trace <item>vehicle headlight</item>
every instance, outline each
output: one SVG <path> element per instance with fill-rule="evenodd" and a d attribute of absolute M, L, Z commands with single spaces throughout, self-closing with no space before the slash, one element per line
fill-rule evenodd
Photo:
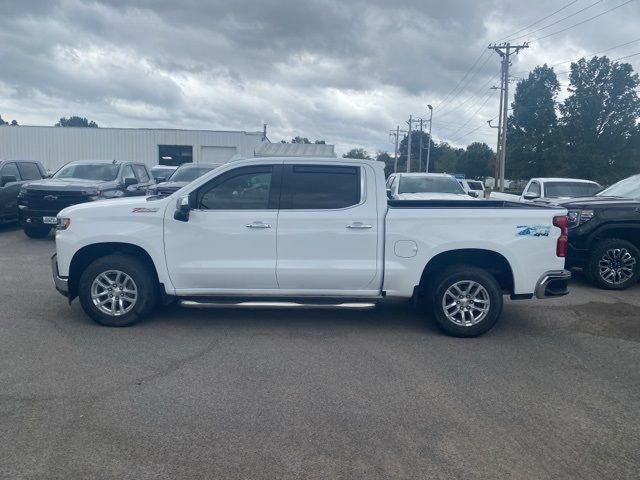
<path fill-rule="evenodd" d="M 568 210 L 568 228 L 574 228 L 583 224 L 592 219 L 594 215 L 594 211 L 591 209 L 586 209 L 582 210 Z"/>
<path fill-rule="evenodd" d="M 69 228 L 71 221 L 71 219 L 67 217 L 57 217 L 56 231 L 57 230 L 65 230 Z"/>
<path fill-rule="evenodd" d="M 27 189 L 23 186 L 22 186 L 19 191 L 19 196 L 23 196 L 27 193 Z"/>

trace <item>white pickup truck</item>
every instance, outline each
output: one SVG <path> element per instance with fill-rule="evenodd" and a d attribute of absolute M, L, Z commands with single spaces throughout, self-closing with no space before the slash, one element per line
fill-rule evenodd
<path fill-rule="evenodd" d="M 69 207 L 59 214 L 52 268 L 56 288 L 71 300 L 78 296 L 85 313 L 103 326 L 127 326 L 151 312 L 156 305 L 176 300 L 185 306 L 291 306 L 348 308 L 371 307 L 380 302 L 426 299 L 440 328 L 455 336 L 477 336 L 493 327 L 501 313 L 504 293 L 515 299 L 565 295 L 570 274 L 564 267 L 567 217 L 564 208 L 493 201 L 387 201 L 383 164 L 367 160 L 300 158 L 265 158 L 230 162 L 212 171 L 169 196 L 107 200 Z"/>
<path fill-rule="evenodd" d="M 548 202 L 552 203 L 558 200 L 579 197 L 591 197 L 603 188 L 601 185 L 596 182 L 588 180 L 567 178 L 532 178 L 528 183 L 520 196 L 499 192 L 491 192 L 489 199 L 494 200 L 519 201 L 528 202 Z"/>

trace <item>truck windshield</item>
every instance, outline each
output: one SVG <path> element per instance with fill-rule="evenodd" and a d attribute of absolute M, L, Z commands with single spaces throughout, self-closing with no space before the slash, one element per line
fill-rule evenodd
<path fill-rule="evenodd" d="M 215 167 L 189 166 L 187 167 L 182 167 L 177 169 L 169 179 L 169 181 L 176 182 L 190 182 L 198 178 L 211 170 Z"/>
<path fill-rule="evenodd" d="M 108 163 L 73 163 L 63 167 L 54 174 L 52 178 L 65 179 L 79 179 L 101 181 L 112 181 L 116 179 L 118 174 L 119 166 L 120 165 Z"/>
<path fill-rule="evenodd" d="M 640 174 L 622 180 L 618 182 L 597 194 L 597 196 L 610 197 L 620 197 L 636 199 L 640 199 Z"/>
<path fill-rule="evenodd" d="M 465 194 L 463 189 L 456 179 L 452 177 L 418 176 L 402 176 L 400 179 L 398 193 L 442 193 Z"/>
<path fill-rule="evenodd" d="M 545 185 L 545 197 L 551 198 L 568 197 L 583 197 L 592 196 L 603 188 L 598 183 L 592 182 L 551 182 L 546 184 Z"/>

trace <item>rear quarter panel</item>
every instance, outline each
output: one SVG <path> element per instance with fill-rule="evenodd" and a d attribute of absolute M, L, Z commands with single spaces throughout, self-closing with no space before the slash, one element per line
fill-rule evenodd
<path fill-rule="evenodd" d="M 410 297 L 419 283 L 424 269 L 430 260 L 440 253 L 462 249 L 483 249 L 501 254 L 509 263 L 514 274 L 514 294 L 529 294 L 534 292 L 536 283 L 546 271 L 564 269 L 564 258 L 556 257 L 556 244 L 561 232 L 559 228 L 552 225 L 553 216 L 567 214 L 565 209 L 511 208 L 389 208 L 386 219 L 385 276 L 383 288 L 388 296 Z M 408 244 L 415 250 L 415 256 L 405 257 L 413 252 L 407 249 Z"/>

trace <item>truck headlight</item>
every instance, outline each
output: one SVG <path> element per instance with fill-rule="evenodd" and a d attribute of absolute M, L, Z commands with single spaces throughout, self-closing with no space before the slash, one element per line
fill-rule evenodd
<path fill-rule="evenodd" d="M 71 221 L 71 219 L 67 217 L 57 217 L 56 231 L 57 230 L 65 230 L 69 228 Z"/>
<path fill-rule="evenodd" d="M 594 211 L 591 209 L 586 209 L 582 210 L 568 210 L 568 228 L 574 228 L 583 224 L 592 219 L 594 215 Z"/>

